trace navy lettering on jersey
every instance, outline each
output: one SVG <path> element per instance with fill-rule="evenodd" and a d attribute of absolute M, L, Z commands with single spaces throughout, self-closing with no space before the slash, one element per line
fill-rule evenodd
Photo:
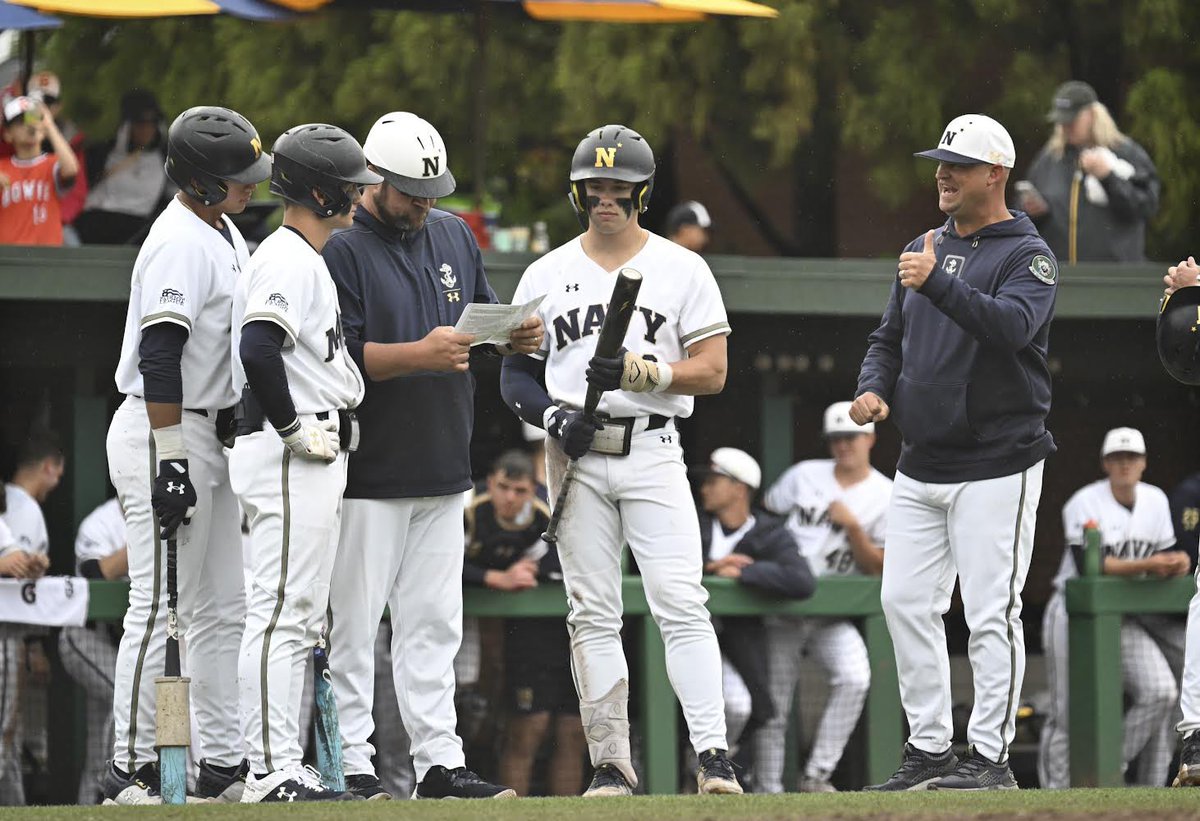
<path fill-rule="evenodd" d="M 797 506 L 796 510 L 800 524 L 804 526 L 811 526 L 816 525 L 821 526 L 829 524 L 828 512 L 828 508 L 815 506 L 809 507 Z"/>
<path fill-rule="evenodd" d="M 580 339 L 579 316 L 580 308 L 573 308 L 564 316 L 556 317 L 553 321 L 553 326 L 555 331 L 556 349 L 560 350 L 570 343 Z"/>
<path fill-rule="evenodd" d="M 666 317 L 657 313 L 648 307 L 637 306 L 645 320 L 647 330 L 644 338 L 647 343 L 654 344 L 656 341 L 656 335 L 658 331 L 666 321 Z"/>
<path fill-rule="evenodd" d="M 1116 545 L 1105 545 L 1105 551 L 1106 555 L 1126 560 L 1144 558 L 1152 555 L 1154 543 L 1150 541 L 1139 539 L 1128 539 Z"/>
<path fill-rule="evenodd" d="M 603 325 L 606 312 L 605 307 L 599 304 L 594 304 L 589 306 L 583 323 L 582 334 L 588 336 L 598 332 Z"/>

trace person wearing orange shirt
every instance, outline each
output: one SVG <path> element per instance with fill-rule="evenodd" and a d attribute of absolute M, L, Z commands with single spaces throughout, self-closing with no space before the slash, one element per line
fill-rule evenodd
<path fill-rule="evenodd" d="M 18 97 L 4 104 L 3 138 L 13 146 L 13 156 L 0 159 L 0 243 L 28 245 L 62 245 L 63 239 L 60 206 L 60 199 L 72 186 L 78 173 L 78 164 L 75 154 L 55 124 L 45 105 L 29 97 Z M 42 153 L 41 144 L 47 138 L 54 150 L 52 154 Z"/>

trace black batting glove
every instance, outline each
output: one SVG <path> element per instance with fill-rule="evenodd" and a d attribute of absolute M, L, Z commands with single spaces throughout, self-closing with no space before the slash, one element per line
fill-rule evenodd
<path fill-rule="evenodd" d="M 160 529 L 160 539 L 165 540 L 172 539 L 180 525 L 189 523 L 197 502 L 197 494 L 189 476 L 187 459 L 160 460 L 158 474 L 153 483 L 152 496 L 152 506 L 158 518 Z"/>
<path fill-rule="evenodd" d="M 602 429 L 602 425 L 594 417 L 579 411 L 559 409 L 551 417 L 547 430 L 550 436 L 556 439 L 568 457 L 573 460 L 581 458 L 591 447 L 596 431 Z"/>
<path fill-rule="evenodd" d="M 625 356 L 628 351 L 622 346 L 613 358 L 593 356 L 589 362 L 586 372 L 587 383 L 601 391 L 611 391 L 619 389 L 624 367 Z"/>

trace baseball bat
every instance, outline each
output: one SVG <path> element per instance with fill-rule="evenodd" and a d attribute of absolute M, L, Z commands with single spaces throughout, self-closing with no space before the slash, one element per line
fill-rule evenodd
<path fill-rule="evenodd" d="M 328 789 L 341 792 L 346 790 L 343 766 L 342 745 L 336 703 L 333 692 L 327 654 L 323 641 L 313 649 L 314 695 L 317 712 L 316 735 L 316 748 L 317 768 L 321 775 L 322 784 Z"/>
<path fill-rule="evenodd" d="M 622 345 L 636 305 L 636 301 L 643 279 L 642 274 L 633 268 L 626 267 L 619 271 L 597 342 L 595 356 L 611 358 L 615 357 Z M 564 474 L 546 531 L 542 535 L 542 539 L 552 545 L 557 542 L 557 531 L 567 504 L 569 490 L 575 478 L 577 459 L 571 459 Z M 586 394 L 583 412 L 587 417 L 593 417 L 603 392 L 589 384 Z"/>
<path fill-rule="evenodd" d="M 177 540 L 172 538 L 167 540 L 167 636 L 164 676 L 156 678 L 156 742 L 159 758 L 161 797 L 164 804 L 186 804 L 187 762 L 187 750 L 190 745 L 189 695 L 190 678 L 182 677 L 179 650 L 177 564 Z"/>

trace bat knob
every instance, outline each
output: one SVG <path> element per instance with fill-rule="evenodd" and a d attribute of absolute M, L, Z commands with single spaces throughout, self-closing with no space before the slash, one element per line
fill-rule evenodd
<path fill-rule="evenodd" d="M 541 534 L 541 539 L 548 544 L 556 544 L 558 540 L 557 534 L 553 534 L 548 531 Z"/>

